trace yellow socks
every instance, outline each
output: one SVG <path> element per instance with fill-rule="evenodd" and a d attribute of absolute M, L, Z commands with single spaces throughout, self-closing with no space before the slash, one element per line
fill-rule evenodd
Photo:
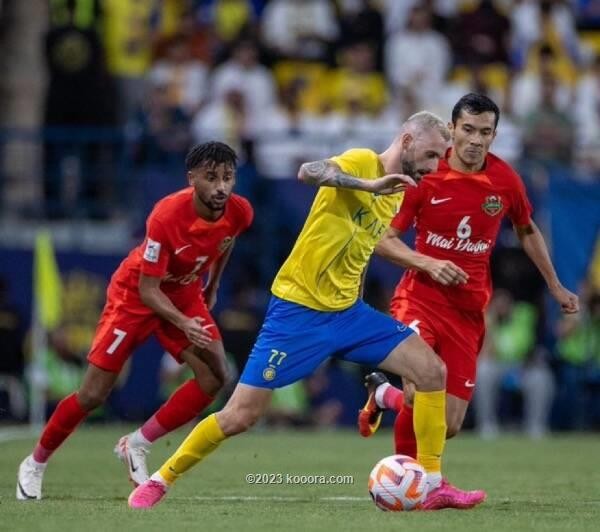
<path fill-rule="evenodd" d="M 181 475 L 212 452 L 226 437 L 219 425 L 215 414 L 212 414 L 199 423 L 186 438 L 177 450 L 164 464 L 159 470 L 160 475 L 169 486 Z"/>
<path fill-rule="evenodd" d="M 413 411 L 413 422 L 417 445 L 417 460 L 425 469 L 429 473 L 441 473 L 441 459 L 445 445 L 447 428 L 446 419 L 446 393 L 444 389 L 439 391 L 425 392 L 415 391 Z"/>

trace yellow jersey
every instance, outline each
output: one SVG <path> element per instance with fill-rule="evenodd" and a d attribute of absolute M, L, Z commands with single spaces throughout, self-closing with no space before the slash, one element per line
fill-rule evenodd
<path fill-rule="evenodd" d="M 404 196 L 403 192 L 391 195 L 380 195 L 358 190 L 329 187 L 321 187 L 316 196 L 303 228 L 289 256 L 277 274 L 271 289 L 276 297 L 320 311 L 338 311 L 351 307 L 358 298 L 361 276 L 366 267 L 375 247 L 399 209 Z M 353 149 L 331 159 L 345 173 L 361 179 L 374 179 L 386 174 L 376 153 L 368 149 Z"/>

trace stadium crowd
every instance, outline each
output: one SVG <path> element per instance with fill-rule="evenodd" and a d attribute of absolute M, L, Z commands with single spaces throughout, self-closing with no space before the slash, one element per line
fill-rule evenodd
<path fill-rule="evenodd" d="M 268 281 L 292 243 L 307 202 L 292 181 L 301 162 L 323 158 L 357 145 L 382 150 L 404 119 L 423 108 L 448 118 L 455 101 L 469 91 L 485 93 L 496 101 L 503 112 L 492 151 L 518 168 L 542 219 L 551 211 L 545 199 L 552 175 L 559 174 L 574 183 L 600 183 L 600 2 L 587 0 L 49 0 L 47 31 L 41 42 L 48 73 L 41 124 L 43 153 L 38 182 L 44 200 L 10 207 L 19 218 L 66 220 L 127 218 L 134 231 L 155 200 L 181 186 L 182 161 L 190 145 L 216 138 L 234 147 L 241 156 L 239 189 L 265 213 L 242 251 L 230 294 L 217 313 L 226 345 L 240 365 L 253 342 L 267 298 Z M 514 422 L 515 411 L 532 437 L 542 436 L 549 429 L 600 428 L 600 287 L 592 275 L 580 286 L 584 309 L 578 317 L 558 319 L 544 303 L 544 288 L 506 230 L 492 263 L 498 291 L 489 309 L 489 335 L 482 352 L 474 421 L 484 437 L 495 437 L 501 424 Z M 331 424 L 353 422 L 356 405 L 361 402 L 360 374 L 338 365 L 323 369 L 302 386 L 279 393 L 269 418 L 275 422 Z M 16 345 L 10 366 L 1 369 L 0 385 L 17 418 L 24 416 L 23 400 L 9 376 L 23 375 L 22 327 L 19 321 L 0 320 L 0 335 L 21 335 Z M 51 342 L 59 382 L 48 397 L 55 400 L 64 393 L 61 387 L 81 365 L 63 350 L 58 332 Z M 387 309 L 389 290 L 400 274 L 394 271 L 392 279 L 372 278 L 365 295 L 377 307 Z M 2 196 L 11 185 L 10 154 L 4 154 L 0 176 Z M 163 367 L 165 382 L 179 378 L 174 368 Z M 10 130 L 0 141 L 0 150 L 11 144 Z M 283 211 L 289 223 L 276 223 Z"/>

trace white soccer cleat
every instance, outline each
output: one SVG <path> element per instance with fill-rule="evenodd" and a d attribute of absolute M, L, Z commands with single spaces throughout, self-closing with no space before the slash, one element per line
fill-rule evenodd
<path fill-rule="evenodd" d="M 36 464 L 33 460 L 31 454 L 21 462 L 18 471 L 16 490 L 16 498 L 23 501 L 34 500 L 40 500 L 42 497 L 42 486 L 43 476 L 46 468 L 46 464 Z"/>
<path fill-rule="evenodd" d="M 131 433 L 120 438 L 114 449 L 115 454 L 127 466 L 129 478 L 136 487 L 148 480 L 149 476 L 146 460 L 146 456 L 150 451 L 144 447 L 131 445 L 130 439 Z"/>

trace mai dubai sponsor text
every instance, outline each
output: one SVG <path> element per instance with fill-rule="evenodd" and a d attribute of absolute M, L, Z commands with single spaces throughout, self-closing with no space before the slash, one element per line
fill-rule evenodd
<path fill-rule="evenodd" d="M 449 250 L 459 251 L 475 255 L 487 253 L 491 246 L 491 241 L 487 240 L 481 240 L 473 241 L 469 238 L 450 237 L 448 238 L 434 232 L 428 231 L 427 232 L 426 244 L 439 248 Z"/>

